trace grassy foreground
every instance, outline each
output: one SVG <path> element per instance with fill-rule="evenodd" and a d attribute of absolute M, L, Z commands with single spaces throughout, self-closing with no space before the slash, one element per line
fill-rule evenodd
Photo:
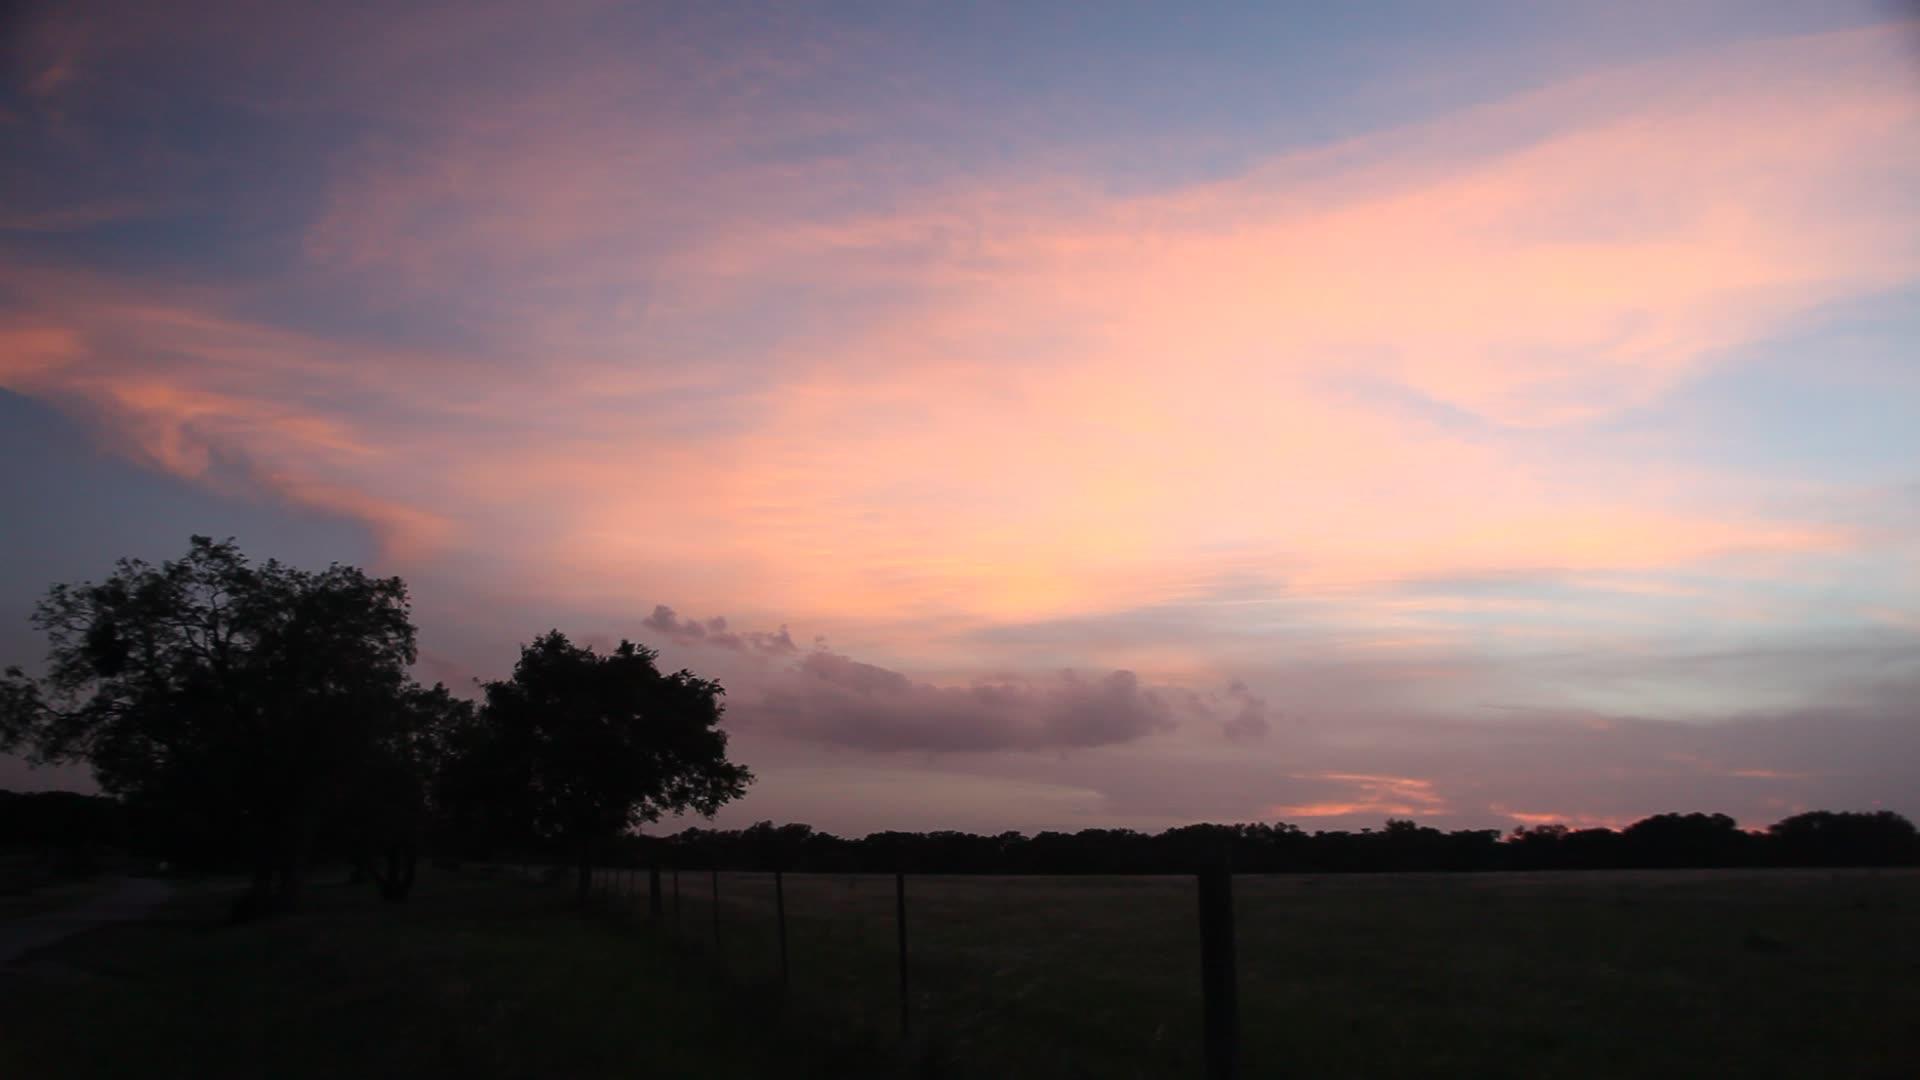
<path fill-rule="evenodd" d="M 684 946 L 622 918 L 643 906 L 644 877 L 608 875 L 601 915 L 572 915 L 568 889 L 472 874 L 431 876 L 410 905 L 382 906 L 361 889 L 319 888 L 301 916 L 236 929 L 221 925 L 224 893 L 187 893 L 156 921 L 97 930 L 37 954 L 24 975 L 0 975 L 0 1077 L 658 1077 L 939 1075 L 953 1077 L 1188 1077 L 1200 1074 L 1197 934 L 1191 878 L 908 878 L 914 1040 L 900 1043 L 892 879 L 884 876 L 790 875 L 786 881 L 792 990 L 779 1005 L 770 875 L 721 874 L 717 945 L 710 876 L 682 874 L 677 922 Z M 1905 870 L 1243 877 L 1235 881 L 1247 1077 L 1913 1077 L 1920 1067 L 1920 874 Z"/>
<path fill-rule="evenodd" d="M 31 917 L 44 912 L 55 911 L 82 903 L 102 890 L 102 883 L 99 879 L 29 880 L 23 877 L 10 880 L 4 872 L 0 872 L 0 922 Z"/>
<path fill-rule="evenodd" d="M 1920 872 L 1770 870 L 1236 877 L 1235 886 L 1245 1075 L 1324 1077 L 1914 1077 L 1920 1068 Z M 908 898 L 916 1031 L 946 1075 L 1012 1077 L 1188 1077 L 1201 1075 L 1197 900 L 1191 877 L 909 877 Z M 795 999 L 887 1029 L 897 1009 L 892 878 L 883 876 L 789 875 L 785 884 Z M 770 877 L 721 874 L 721 956 L 736 979 L 774 971 Z M 682 930 L 693 938 L 711 938 L 711 881 L 705 873 L 682 875 Z"/>
<path fill-rule="evenodd" d="M 698 964 L 679 963 L 661 940 L 607 917 L 580 918 L 567 911 L 568 890 L 473 877 L 437 875 L 424 880 L 412 904 L 383 906 L 363 888 L 317 887 L 308 910 L 285 919 L 237 928 L 221 925 L 226 890 L 191 888 L 152 921 L 97 929 L 35 954 L 20 972 L 0 974 L 0 1077 L 16 1080 L 104 1077 L 385 1077 L 432 1078 L 845 1076 L 887 1074 L 892 1049 L 836 1041 L 785 1022 L 769 996 L 704 977 Z"/>

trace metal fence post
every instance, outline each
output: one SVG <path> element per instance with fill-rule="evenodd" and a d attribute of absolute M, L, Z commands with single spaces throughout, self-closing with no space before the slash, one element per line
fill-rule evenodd
<path fill-rule="evenodd" d="M 896 872 L 896 918 L 899 956 L 899 996 L 900 1024 L 902 1036 L 911 1035 L 909 984 L 907 912 L 904 872 Z"/>
<path fill-rule="evenodd" d="M 783 872 L 777 868 L 774 872 L 774 884 L 779 960 L 780 985 L 783 992 L 788 988 L 790 977 L 786 915 L 784 901 Z"/>
<path fill-rule="evenodd" d="M 1231 876 L 1224 867 L 1200 872 L 1198 878 L 1206 1073 L 1209 1080 L 1233 1080 L 1238 1076 L 1239 1030 Z"/>

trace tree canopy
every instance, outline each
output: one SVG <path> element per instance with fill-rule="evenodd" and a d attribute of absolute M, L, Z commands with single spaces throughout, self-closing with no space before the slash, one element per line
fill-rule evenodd
<path fill-rule="evenodd" d="M 727 735 L 718 725 L 724 710 L 721 685 L 685 670 L 661 673 L 654 651 L 624 640 L 603 656 L 554 630 L 525 645 L 511 677 L 485 685 L 484 703 L 469 727 L 453 736 L 443 796 L 450 812 L 484 820 L 491 836 L 522 836 L 536 843 L 562 841 L 578 856 L 583 888 L 597 846 L 632 827 L 672 813 L 692 811 L 707 815 L 744 792 L 753 774 L 726 758 Z"/>
<path fill-rule="evenodd" d="M 53 585 L 32 618 L 50 643 L 45 676 L 36 680 L 11 666 L 0 689 L 0 746 L 25 748 L 41 762 L 86 761 L 106 792 L 216 824 L 229 845 L 249 852 L 261 903 L 289 905 L 297 894 L 315 832 L 371 789 L 366 781 L 395 767 L 394 754 L 411 745 L 427 711 L 406 704 L 419 691 L 408 674 L 416 649 L 405 584 L 337 563 L 315 573 L 270 561 L 252 564 L 232 542 L 195 536 L 185 557 L 156 565 L 123 559 L 104 582 Z"/>

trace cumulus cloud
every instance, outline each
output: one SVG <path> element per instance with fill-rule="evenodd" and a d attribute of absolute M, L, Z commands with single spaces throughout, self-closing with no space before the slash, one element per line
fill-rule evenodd
<path fill-rule="evenodd" d="M 642 625 L 680 641 L 705 639 L 708 629 L 706 625 L 694 620 L 681 620 L 673 609 L 666 605 L 656 605 L 652 613 L 642 621 Z M 724 630 L 724 619 L 721 619 L 718 629 Z"/>
<path fill-rule="evenodd" d="M 734 632 L 728 629 L 728 620 L 723 616 L 716 616 L 703 621 L 680 618 L 673 608 L 660 603 L 641 625 L 665 635 L 679 644 L 702 644 L 735 651 L 776 655 L 797 653 L 798 648 L 784 623 L 775 631 Z"/>
<path fill-rule="evenodd" d="M 1120 669 L 1092 678 L 1070 670 L 1039 677 L 1008 677 L 949 687 L 917 681 L 902 673 L 817 648 L 766 688 L 759 702 L 738 711 L 749 721 L 795 737 L 872 750 L 978 751 L 1086 748 L 1129 742 L 1175 727 L 1174 695 L 1144 687 L 1134 672 Z"/>

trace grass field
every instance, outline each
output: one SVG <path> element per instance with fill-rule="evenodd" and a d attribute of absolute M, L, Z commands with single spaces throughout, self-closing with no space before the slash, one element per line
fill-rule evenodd
<path fill-rule="evenodd" d="M 102 883 L 97 879 L 66 879 L 30 878 L 25 875 L 9 876 L 0 871 L 0 921 L 22 918 L 79 904 L 100 891 Z"/>
<path fill-rule="evenodd" d="M 95 930 L 35 954 L 20 972 L 0 972 L 0 1076 L 10 1080 L 53 1078 L 444 1078 L 860 1076 L 898 1071 L 893 1043 L 829 1043 L 816 1033 L 788 1028 L 766 996 L 706 979 L 698 965 L 676 966 L 669 946 L 637 928 L 607 918 L 574 916 L 563 891 L 475 877 L 432 875 L 407 906 L 384 906 L 365 888 L 321 887 L 299 915 L 241 927 L 227 927 L 222 920 L 233 886 L 192 886 L 156 920 Z"/>
<path fill-rule="evenodd" d="M 97 930 L 39 954 L 24 974 L 0 975 L 0 1076 L 11 1078 L 127 1076 L 597 1077 L 938 1075 L 1063 1077 L 1198 1076 L 1200 1064 L 1196 899 L 1191 878 L 908 878 L 915 1036 L 898 1040 L 892 878 L 815 875 L 787 877 L 792 988 L 777 997 L 770 875 L 722 874 L 719 948 L 714 948 L 708 875 L 681 877 L 680 947 L 619 911 L 643 909 L 644 876 L 620 880 L 612 914 L 580 919 L 567 913 L 570 890 L 472 873 L 426 877 L 413 904 L 389 908 L 359 889 L 319 888 L 307 913 L 240 929 L 220 925 L 223 891 L 192 888 L 156 922 Z M 1920 1076 L 1920 873 L 1788 871 L 1236 878 L 1246 1074 L 1314 1077 Z"/>
<path fill-rule="evenodd" d="M 1920 874 L 1903 871 L 1674 872 L 1244 877 L 1235 878 L 1245 1067 L 1249 1076 L 1773 1077 L 1920 1076 Z M 1197 900 L 1192 878 L 908 878 L 912 1000 L 925 1055 L 949 1075 L 1135 1077 L 1200 1075 Z M 786 887 L 794 1000 L 802 1007 L 884 1029 L 897 1024 L 892 878 L 789 875 Z M 770 876 L 722 874 L 720 965 L 745 982 L 774 977 Z M 693 939 L 711 938 L 710 880 L 690 873 L 682 878 L 681 930 Z"/>

